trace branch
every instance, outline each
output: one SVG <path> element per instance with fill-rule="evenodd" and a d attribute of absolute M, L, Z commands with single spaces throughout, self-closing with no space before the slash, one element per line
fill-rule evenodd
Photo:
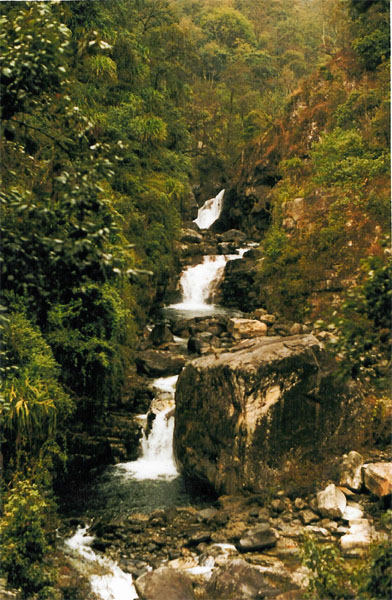
<path fill-rule="evenodd" d="M 39 128 L 35 126 L 29 124 L 23 121 L 20 121 L 13 118 L 9 119 L 9 120 L 13 122 L 34 130 L 37 131 L 47 137 L 53 141 L 68 154 L 69 157 L 72 158 L 72 156 L 69 151 L 58 139 Z"/>

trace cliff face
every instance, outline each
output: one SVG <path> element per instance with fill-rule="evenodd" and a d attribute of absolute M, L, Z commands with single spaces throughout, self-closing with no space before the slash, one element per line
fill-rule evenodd
<path fill-rule="evenodd" d="M 220 493 L 229 493 L 245 488 L 256 490 L 263 488 L 262 473 L 263 465 L 277 467 L 292 449 L 306 448 L 314 453 L 325 444 L 344 419 L 344 395 L 333 387 L 328 373 L 322 366 L 325 357 L 319 341 L 313 335 L 298 335 L 285 338 L 275 337 L 246 340 L 218 357 L 209 355 L 193 361 L 186 366 L 179 378 L 176 395 L 176 421 L 174 439 L 175 453 L 187 476 L 207 482 Z"/>

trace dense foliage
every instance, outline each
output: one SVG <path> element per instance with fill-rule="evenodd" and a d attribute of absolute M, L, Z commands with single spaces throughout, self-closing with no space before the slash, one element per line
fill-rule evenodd
<path fill-rule="evenodd" d="M 384 376 L 387 368 L 390 289 L 389 256 L 387 252 L 389 157 L 389 3 L 384 0 L 201 0 L 103 0 L 99 2 L 1 2 L 0 7 L 0 52 L 2 187 L 0 195 L 2 244 L 1 268 L 3 304 L 0 315 L 3 344 L 1 355 L 0 437 L 6 494 L 1 527 L 5 542 L 3 569 L 10 583 L 21 587 L 27 597 L 54 597 L 45 514 L 53 511 L 46 492 L 66 468 L 69 432 L 103 422 L 111 408 L 118 403 L 140 331 L 153 304 L 159 302 L 176 267 L 176 242 L 182 218 L 189 219 L 198 201 L 236 179 L 246 181 L 250 168 L 273 175 L 274 187 L 267 203 L 271 207 L 272 224 L 263 243 L 264 259 L 259 273 L 260 305 L 298 319 L 321 312 L 312 295 L 327 278 L 331 293 L 341 293 L 327 317 L 338 335 L 337 350 L 342 356 L 342 371 L 366 378 Z M 298 197 L 305 198 L 310 226 L 298 231 L 285 227 L 285 203 Z M 341 294 L 352 285 L 352 294 Z"/>

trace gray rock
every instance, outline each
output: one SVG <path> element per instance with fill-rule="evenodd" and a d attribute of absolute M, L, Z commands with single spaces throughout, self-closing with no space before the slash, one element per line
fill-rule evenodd
<path fill-rule="evenodd" d="M 363 518 L 364 514 L 363 507 L 359 504 L 348 500 L 346 508 L 342 516 L 342 519 L 346 521 L 350 521 Z"/>
<path fill-rule="evenodd" d="M 355 451 L 351 451 L 348 455 L 344 457 L 341 464 L 340 477 L 339 482 L 341 486 L 346 486 L 351 489 L 358 491 L 362 486 L 362 474 L 361 470 L 363 463 L 363 457 L 359 453 Z"/>
<path fill-rule="evenodd" d="M 242 552 L 246 552 L 259 550 L 272 547 L 276 545 L 278 537 L 277 532 L 266 523 L 262 523 L 254 528 L 246 531 L 241 537 L 239 541 L 236 545 L 237 549 Z"/>
<path fill-rule="evenodd" d="M 327 488 L 317 494 L 318 511 L 323 516 L 331 518 L 341 518 L 345 511 L 347 502 L 345 496 L 334 484 L 330 484 Z"/>
<path fill-rule="evenodd" d="M 319 516 L 317 515 L 312 511 L 308 509 L 305 509 L 299 513 L 299 517 L 304 525 L 308 525 L 311 523 L 319 520 Z"/>
<path fill-rule="evenodd" d="M 135 585 L 138 594 L 141 600 L 195 600 L 195 596 L 193 590 L 190 578 L 181 572 L 168 567 L 163 567 L 153 571 L 149 572 L 143 575 L 136 580 Z"/>
<path fill-rule="evenodd" d="M 249 564 L 245 561 L 240 559 L 236 559 L 229 562 L 222 568 L 215 571 L 212 576 L 207 586 L 207 590 L 208 597 L 229 600 L 254 600 L 276 595 L 276 588 L 266 583 L 263 575 L 257 567 Z"/>
<path fill-rule="evenodd" d="M 223 242 L 240 242 L 245 240 L 247 236 L 244 232 L 234 229 L 230 229 L 219 236 L 219 239 Z"/>
<path fill-rule="evenodd" d="M 151 350 L 147 350 L 139 353 L 136 357 L 136 364 L 139 372 L 145 373 L 150 376 L 155 377 L 174 375 L 180 373 L 185 363 L 185 358 L 179 355 L 175 356 L 167 352 Z"/>
<path fill-rule="evenodd" d="M 213 518 L 217 515 L 218 511 L 216 508 L 208 508 L 198 511 L 198 515 L 202 521 L 207 521 Z"/>

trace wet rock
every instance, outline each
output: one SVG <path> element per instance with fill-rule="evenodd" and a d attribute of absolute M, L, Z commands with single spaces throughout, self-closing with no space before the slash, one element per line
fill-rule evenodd
<path fill-rule="evenodd" d="M 245 319 L 239 318 L 231 318 L 228 323 L 228 330 L 234 339 L 245 339 L 262 336 L 266 335 L 268 329 L 266 324 L 258 320 Z"/>
<path fill-rule="evenodd" d="M 365 486 L 371 493 L 380 498 L 387 496 L 392 493 L 392 462 L 387 463 L 383 463 L 378 463 L 368 464 L 363 466 L 362 470 Z"/>
<path fill-rule="evenodd" d="M 192 587 L 191 580 L 184 574 L 169 567 L 162 567 L 154 571 L 150 572 L 143 575 L 136 580 L 135 585 L 138 594 L 141 600 L 160 600 L 164 599 L 171 600 L 195 600 L 195 596 Z"/>
<path fill-rule="evenodd" d="M 358 491 L 362 486 L 362 473 L 363 457 L 359 453 L 355 451 L 350 451 L 347 456 L 343 457 L 340 472 L 340 477 L 339 482 L 341 486 L 346 486 L 351 489 Z"/>
<path fill-rule="evenodd" d="M 345 496 L 334 484 L 330 484 L 327 488 L 317 494 L 317 504 L 319 513 L 323 516 L 331 518 L 341 518 L 345 510 L 347 501 Z"/>
<path fill-rule="evenodd" d="M 181 232 L 180 240 L 181 242 L 194 244 L 194 243 L 199 244 L 204 241 L 203 240 L 203 235 L 197 231 L 192 229 L 183 229 Z"/>
<path fill-rule="evenodd" d="M 136 364 L 139 372 L 142 372 L 152 377 L 159 377 L 173 375 L 180 373 L 185 363 L 185 358 L 182 356 L 174 356 L 170 353 L 161 351 L 148 350 L 139 353 L 136 357 Z"/>
<path fill-rule="evenodd" d="M 263 575 L 256 566 L 252 566 L 245 561 L 240 559 L 231 560 L 225 567 L 215 570 L 207 586 L 207 593 L 209 598 L 213 598 L 229 600 L 255 600 L 258 598 L 266 598 L 276 596 L 276 588 L 266 583 Z"/>
<path fill-rule="evenodd" d="M 239 541 L 236 545 L 237 549 L 242 552 L 250 552 L 275 546 L 277 542 L 278 536 L 277 532 L 266 523 L 263 523 L 254 528 L 247 530 L 241 537 Z"/>

